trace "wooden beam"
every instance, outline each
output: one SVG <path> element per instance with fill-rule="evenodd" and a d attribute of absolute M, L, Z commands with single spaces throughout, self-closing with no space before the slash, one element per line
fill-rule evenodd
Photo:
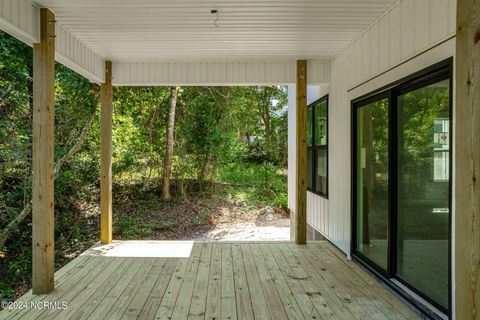
<path fill-rule="evenodd" d="M 32 290 L 34 294 L 46 294 L 54 289 L 54 82 L 55 76 L 54 72 L 55 60 L 55 15 L 47 9 L 40 9 L 40 43 L 33 44 L 33 156 L 32 160 L 33 176 L 32 205 Z"/>
<path fill-rule="evenodd" d="M 305 60 L 298 60 L 296 68 L 297 72 L 296 79 L 296 155 L 297 159 L 296 164 L 296 175 L 297 179 L 296 188 L 296 196 L 295 223 L 295 242 L 298 244 L 306 244 L 306 204 L 307 182 L 307 148 L 306 141 L 307 135 L 306 131 L 307 123 L 307 64 Z"/>
<path fill-rule="evenodd" d="M 470 0 L 457 0 L 456 73 L 455 140 L 455 291 L 455 319 L 480 319 L 480 13 L 480 1 Z"/>
<path fill-rule="evenodd" d="M 100 186 L 101 192 L 100 196 L 101 208 L 101 242 L 107 244 L 112 242 L 112 108 L 113 98 L 112 75 L 112 63 L 107 60 L 105 68 L 106 75 L 105 82 L 101 87 L 101 144 L 100 167 Z"/>

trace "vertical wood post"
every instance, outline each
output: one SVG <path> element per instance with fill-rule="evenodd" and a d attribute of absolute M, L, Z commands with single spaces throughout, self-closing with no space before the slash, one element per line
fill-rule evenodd
<path fill-rule="evenodd" d="M 306 207 L 307 185 L 307 147 L 306 143 L 307 135 L 306 129 L 307 125 L 307 64 L 305 60 L 297 60 L 296 70 L 297 74 L 296 79 L 296 156 L 296 177 L 297 175 L 296 192 L 295 223 L 295 242 L 298 244 L 306 244 Z"/>
<path fill-rule="evenodd" d="M 456 72 L 455 142 L 455 292 L 455 319 L 480 319 L 480 1 L 470 0 L 457 0 Z"/>
<path fill-rule="evenodd" d="M 32 286 L 33 294 L 46 294 L 54 289 L 54 105 L 55 27 L 55 15 L 47 9 L 40 9 L 40 42 L 33 45 L 33 145 L 32 156 L 33 179 L 32 202 Z"/>
<path fill-rule="evenodd" d="M 100 196 L 101 208 L 101 241 L 104 245 L 112 242 L 112 107 L 113 99 L 112 76 L 112 63 L 107 60 L 105 67 L 106 76 L 105 77 L 105 82 L 101 87 L 101 143 L 100 166 L 100 186 L 101 192 Z"/>

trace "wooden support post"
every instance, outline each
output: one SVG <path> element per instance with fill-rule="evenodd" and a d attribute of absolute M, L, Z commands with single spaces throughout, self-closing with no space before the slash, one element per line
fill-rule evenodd
<path fill-rule="evenodd" d="M 307 231 L 306 218 L 306 205 L 307 183 L 307 147 L 306 143 L 307 135 L 306 129 L 307 125 L 307 64 L 305 60 L 298 60 L 296 68 L 297 72 L 296 81 L 296 155 L 297 159 L 296 164 L 296 178 L 297 176 L 296 191 L 295 226 L 295 242 L 298 244 L 306 244 L 306 235 Z"/>
<path fill-rule="evenodd" d="M 480 13 L 480 1 L 470 0 L 457 0 L 456 73 L 455 140 L 455 291 L 455 311 L 455 319 L 480 319 Z"/>
<path fill-rule="evenodd" d="M 33 176 L 32 205 L 32 286 L 33 294 L 46 294 L 54 289 L 54 82 L 55 76 L 54 72 L 55 62 L 55 15 L 47 9 L 40 9 L 40 43 L 33 44 L 33 156 L 32 160 Z"/>
<path fill-rule="evenodd" d="M 100 167 L 100 187 L 101 191 L 100 195 L 101 209 L 101 241 L 104 245 L 112 242 L 112 105 L 113 101 L 112 74 L 112 63 L 108 61 L 106 62 L 105 71 L 106 75 L 105 82 L 101 87 L 101 144 Z"/>

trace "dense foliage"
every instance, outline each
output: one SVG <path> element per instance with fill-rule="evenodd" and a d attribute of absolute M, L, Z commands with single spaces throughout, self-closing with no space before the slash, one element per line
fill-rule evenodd
<path fill-rule="evenodd" d="M 274 206 L 286 208 L 286 185 L 285 170 L 287 155 L 287 135 L 286 90 L 280 87 L 179 87 L 174 129 L 174 146 L 172 166 L 172 200 L 164 203 L 160 196 L 160 187 L 166 148 L 167 121 L 171 88 L 157 87 L 122 87 L 114 89 L 113 156 L 115 233 L 117 237 L 132 238 L 151 237 L 153 229 L 164 230 L 174 223 L 167 220 L 160 223 L 147 222 L 146 213 L 162 206 L 175 213 L 175 206 L 180 206 L 178 199 L 190 199 L 189 206 L 200 198 L 215 199 L 240 199 L 250 203 L 267 202 Z M 30 286 L 31 260 L 31 218 L 26 211 L 31 199 L 32 98 L 32 49 L 4 33 L 0 33 L 0 231 L 7 234 L 8 238 L 0 249 L 0 299 L 19 296 Z M 63 164 L 55 179 L 55 216 L 56 262 L 58 267 L 91 245 L 98 238 L 99 222 L 98 210 L 100 127 L 99 87 L 64 66 L 56 64 L 55 162 Z M 195 224 L 208 218 L 208 212 L 201 212 L 192 217 Z M 12 229 L 6 227 L 23 212 L 27 213 Z M 208 209 L 207 202 L 200 202 L 203 209 Z M 121 211 L 129 209 L 129 215 L 123 215 Z M 79 152 L 71 152 L 79 146 Z"/>

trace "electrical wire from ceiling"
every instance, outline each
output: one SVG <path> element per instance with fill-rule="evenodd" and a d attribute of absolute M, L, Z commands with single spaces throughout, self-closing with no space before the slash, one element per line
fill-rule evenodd
<path fill-rule="evenodd" d="M 213 25 L 218 28 L 220 28 L 220 26 L 218 24 L 219 18 L 219 14 L 218 10 L 214 9 L 213 10 L 212 8 L 211 13 L 216 15 L 214 22 L 213 20 Z"/>

